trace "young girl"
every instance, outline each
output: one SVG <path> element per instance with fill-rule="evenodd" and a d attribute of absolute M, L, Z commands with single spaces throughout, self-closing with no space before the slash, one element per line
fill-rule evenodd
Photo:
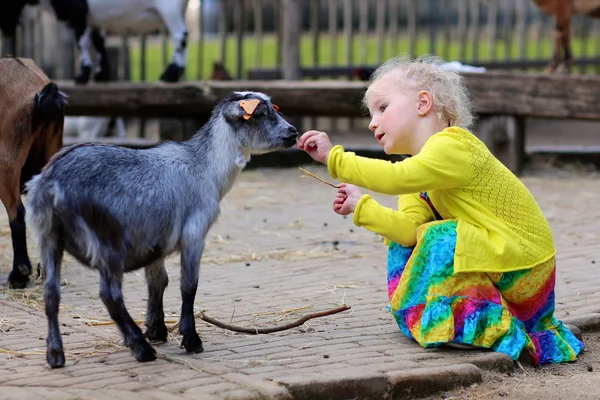
<path fill-rule="evenodd" d="M 398 59 L 389 60 L 374 73 L 364 99 L 371 117 L 369 128 L 387 154 L 409 154 L 413 156 L 397 163 L 359 157 L 339 146 L 333 147 L 326 133 L 308 130 L 297 144 L 314 159 L 327 165 L 331 176 L 342 181 L 332 207 L 340 215 L 354 213 L 353 222 L 383 236 L 388 244 L 388 291 L 391 311 L 402 332 L 426 348 L 443 344 L 482 347 L 505 353 L 517 360 L 524 349 L 534 366 L 575 360 L 584 344 L 553 316 L 555 304 L 555 249 L 550 227 L 535 199 L 519 179 L 494 157 L 482 142 L 467 130 L 473 121 L 469 96 L 464 80 L 459 74 L 439 67 L 441 60 L 434 57 L 425 57 L 409 62 Z M 363 195 L 357 186 L 381 193 L 399 196 L 398 210 L 383 207 L 369 195 Z"/>

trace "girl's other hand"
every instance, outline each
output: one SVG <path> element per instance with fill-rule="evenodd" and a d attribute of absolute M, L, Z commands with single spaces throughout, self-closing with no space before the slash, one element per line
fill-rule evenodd
<path fill-rule="evenodd" d="M 357 186 L 350 184 L 341 183 L 343 184 L 338 185 L 338 193 L 335 198 L 333 204 L 333 208 L 335 213 L 342 215 L 348 215 L 354 212 L 357 205 L 360 199 L 363 195 L 360 191 Z"/>
<path fill-rule="evenodd" d="M 327 165 L 329 154 L 333 146 L 332 145 L 327 133 L 313 130 L 304 133 L 300 138 L 297 144 L 297 147 L 306 152 L 316 161 Z"/>

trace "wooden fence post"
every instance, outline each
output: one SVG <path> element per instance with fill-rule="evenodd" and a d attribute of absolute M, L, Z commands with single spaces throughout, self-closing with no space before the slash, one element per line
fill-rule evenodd
<path fill-rule="evenodd" d="M 300 64 L 300 45 L 301 23 L 301 9 L 299 0 L 282 0 L 282 21 L 283 25 L 282 38 L 282 78 L 288 80 L 296 80 L 301 79 Z"/>
<path fill-rule="evenodd" d="M 300 4 L 300 0 L 281 0 L 281 9 L 282 33 L 281 53 L 282 57 L 282 78 L 286 80 L 301 80 L 300 59 L 300 48 L 301 20 L 302 10 Z M 302 130 L 302 119 L 297 117 L 295 118 L 288 118 L 288 122 L 297 127 L 299 131 Z"/>

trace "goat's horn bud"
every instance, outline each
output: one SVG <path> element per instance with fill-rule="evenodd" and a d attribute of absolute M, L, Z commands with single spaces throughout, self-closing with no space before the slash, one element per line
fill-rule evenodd
<path fill-rule="evenodd" d="M 250 119 L 257 107 L 260 103 L 260 100 L 256 99 L 251 99 L 253 100 L 244 100 L 240 101 L 240 105 L 245 112 L 246 114 L 242 117 L 247 120 Z"/>

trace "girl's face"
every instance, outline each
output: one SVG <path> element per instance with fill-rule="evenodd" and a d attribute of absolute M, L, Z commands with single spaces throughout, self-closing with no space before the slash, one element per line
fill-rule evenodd
<path fill-rule="evenodd" d="M 419 119 L 417 96 L 408 94 L 408 90 L 404 92 L 400 86 L 394 73 L 383 76 L 370 85 L 367 97 L 367 104 L 371 118 L 369 128 L 374 134 L 379 143 L 383 148 L 386 154 L 411 154 L 413 139 L 416 133 L 417 123 Z"/>

